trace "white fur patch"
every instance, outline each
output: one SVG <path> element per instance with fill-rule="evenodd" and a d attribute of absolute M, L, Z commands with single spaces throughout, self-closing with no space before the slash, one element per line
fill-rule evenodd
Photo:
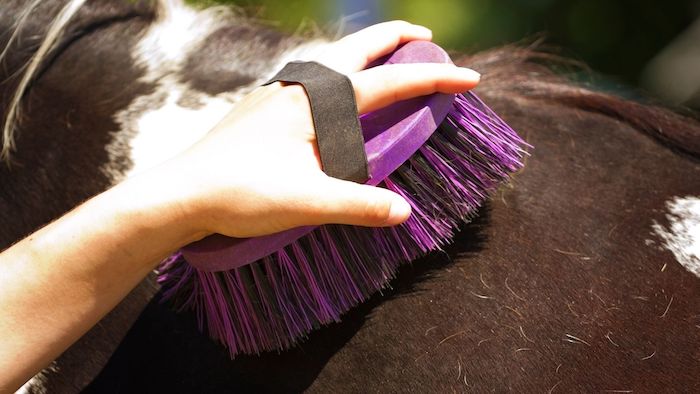
<path fill-rule="evenodd" d="M 164 72 L 178 70 L 190 51 L 206 39 L 209 34 L 219 26 L 223 15 L 218 8 L 204 11 L 198 11 L 186 6 L 181 0 L 161 0 L 159 7 L 159 18 L 149 29 L 144 37 L 137 46 L 134 57 L 139 62 L 147 66 L 149 73 L 143 78 L 152 82 L 162 76 Z"/>
<path fill-rule="evenodd" d="M 685 197 L 676 197 L 666 203 L 668 211 L 666 216 L 669 222 L 668 227 L 663 226 L 655 221 L 652 227 L 654 231 L 661 239 L 665 248 L 673 253 L 677 261 L 687 270 L 700 278 L 700 198 L 691 196 Z"/>
<path fill-rule="evenodd" d="M 129 141 L 117 140 L 107 150 L 117 152 L 126 146 L 130 149 L 133 166 L 126 176 L 130 176 L 153 167 L 182 152 L 199 140 L 229 112 L 237 101 L 265 81 L 290 60 L 309 59 L 319 52 L 327 43 L 320 40 L 314 41 L 288 49 L 277 59 L 271 59 L 265 70 L 256 70 L 261 76 L 258 80 L 235 91 L 211 96 L 195 90 L 180 81 L 178 74 L 182 71 L 183 63 L 194 50 L 227 20 L 225 10 L 215 8 L 202 11 L 189 8 L 179 0 L 164 0 L 161 5 L 164 9 L 162 15 L 147 32 L 135 49 L 133 56 L 138 63 L 146 67 L 146 73 L 142 79 L 143 82 L 156 84 L 156 90 L 147 96 L 138 97 L 129 107 L 115 116 L 116 120 L 129 135 Z M 118 174 L 106 167 L 105 171 L 119 178 Z"/>
<path fill-rule="evenodd" d="M 130 142 L 132 160 L 134 165 L 129 173 L 130 176 L 157 165 L 171 158 L 187 149 L 199 140 L 210 130 L 231 110 L 231 103 L 223 98 L 206 96 L 202 98 L 202 107 L 195 109 L 182 107 L 178 103 L 183 93 L 180 86 L 174 85 L 170 90 L 163 106 L 155 110 L 148 111 L 141 115 L 137 122 L 138 132 Z"/>
<path fill-rule="evenodd" d="M 188 109 L 178 104 L 188 89 L 177 77 L 188 54 L 222 24 L 223 12 L 218 9 L 199 11 L 189 8 L 180 0 L 160 0 L 159 19 L 153 23 L 135 48 L 132 57 L 136 63 L 145 67 L 146 71 L 140 82 L 157 85 L 152 94 L 136 98 L 126 109 L 116 114 L 115 119 L 125 133 L 120 133 L 107 149 L 116 159 L 125 149 L 129 149 L 133 166 L 127 174 L 122 174 L 108 166 L 103 170 L 112 176 L 115 182 L 156 165 L 176 155 L 201 138 L 231 107 L 218 100 L 197 97 L 199 110 Z"/>

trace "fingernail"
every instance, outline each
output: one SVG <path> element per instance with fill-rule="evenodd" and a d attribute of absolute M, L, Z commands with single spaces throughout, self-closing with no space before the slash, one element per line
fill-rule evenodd
<path fill-rule="evenodd" d="M 462 78 L 470 80 L 473 80 L 477 82 L 481 80 L 481 74 L 471 69 L 463 67 L 459 67 L 459 74 L 460 72 Z"/>
<path fill-rule="evenodd" d="M 411 213 L 411 208 L 409 204 L 402 198 L 395 198 L 392 202 L 390 209 L 389 217 L 387 218 L 386 225 L 396 225 L 401 223 L 408 219 Z"/>

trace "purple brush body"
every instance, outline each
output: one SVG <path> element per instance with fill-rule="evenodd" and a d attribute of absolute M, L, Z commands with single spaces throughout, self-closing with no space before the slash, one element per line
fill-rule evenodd
<path fill-rule="evenodd" d="M 522 167 L 521 159 L 526 145 L 518 135 L 471 92 L 458 95 L 437 94 L 405 101 L 361 117 L 371 179 L 366 183 L 385 187 L 405 197 L 413 208 L 412 216 L 404 224 L 389 228 L 370 228 L 340 225 L 298 228 L 264 237 L 236 239 L 215 235 L 188 246 L 161 264 L 158 281 L 163 285 L 165 299 L 171 299 L 179 309 L 195 309 L 202 330 L 206 326 L 211 336 L 227 346 L 231 355 L 287 348 L 318 326 L 339 320 L 343 313 L 387 285 L 400 264 L 420 257 L 449 243 L 461 223 L 470 220 L 486 197 L 514 171 Z M 384 63 L 449 62 L 449 58 L 441 48 L 429 42 L 411 42 L 384 59 Z"/>

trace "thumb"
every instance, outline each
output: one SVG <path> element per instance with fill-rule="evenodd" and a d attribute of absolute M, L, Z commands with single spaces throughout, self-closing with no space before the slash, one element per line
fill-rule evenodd
<path fill-rule="evenodd" d="M 407 201 L 398 194 L 383 188 L 355 183 L 334 178 L 326 177 L 313 192 L 313 207 L 311 207 L 311 216 L 307 217 L 307 221 L 312 221 L 316 224 L 334 223 L 375 227 L 398 225 L 408 219 L 411 212 L 411 208 Z"/>

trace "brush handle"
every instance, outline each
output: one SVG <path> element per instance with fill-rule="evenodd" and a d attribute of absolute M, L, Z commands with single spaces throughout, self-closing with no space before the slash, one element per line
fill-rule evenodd
<path fill-rule="evenodd" d="M 446 116 L 453 104 L 455 95 L 447 94 L 434 94 L 400 102 L 360 117 L 370 178 L 365 184 L 376 185 L 386 178 L 414 154 L 429 138 Z M 215 234 L 186 246 L 182 250 L 183 255 L 190 264 L 202 271 L 217 271 L 230 270 L 251 263 L 288 245 L 314 230 L 318 226 L 304 226 L 269 235 L 250 238 L 233 238 Z M 406 63 L 451 63 L 450 59 L 446 52 L 435 44 L 425 41 L 414 41 L 406 44 L 390 55 L 370 65 Z"/>

